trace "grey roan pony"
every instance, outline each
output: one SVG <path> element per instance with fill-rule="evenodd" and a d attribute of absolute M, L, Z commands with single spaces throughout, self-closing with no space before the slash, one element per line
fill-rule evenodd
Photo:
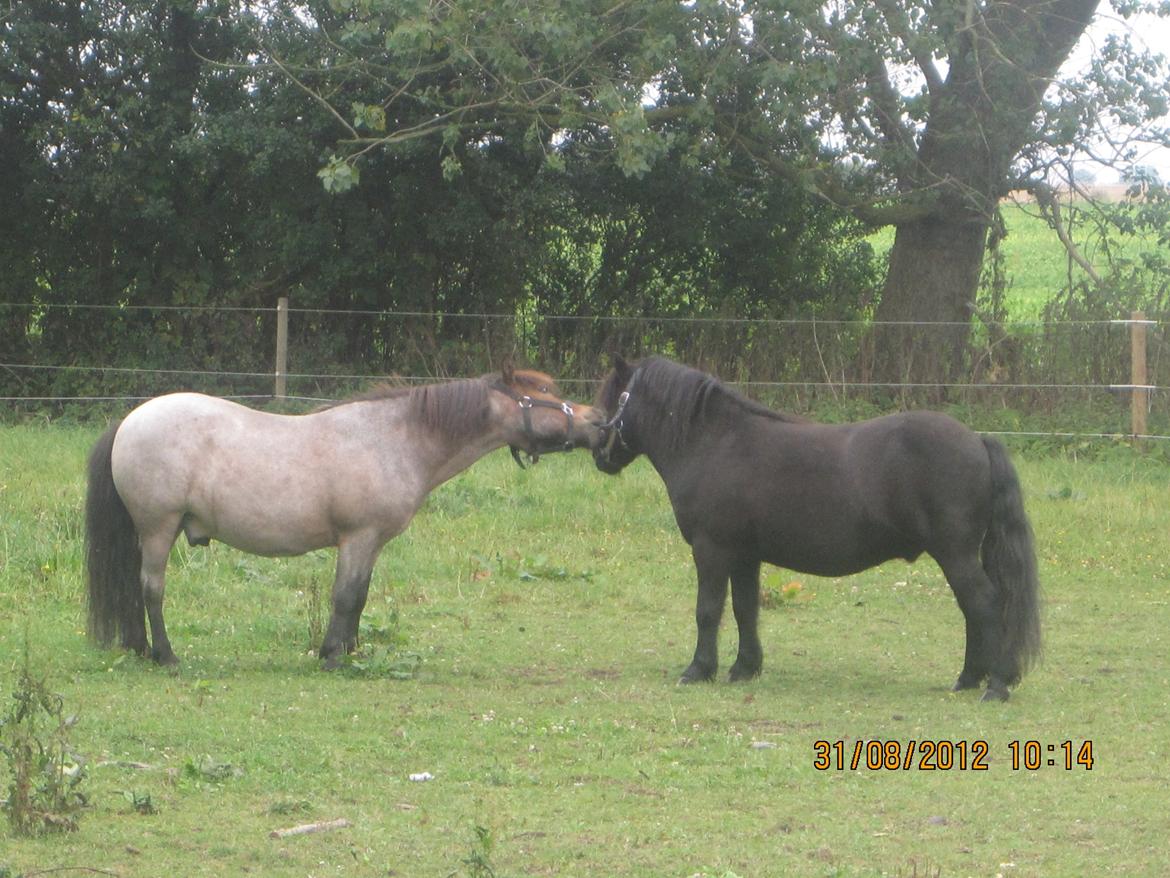
<path fill-rule="evenodd" d="M 613 475 L 644 453 L 664 480 L 682 536 L 691 545 L 698 576 L 697 647 L 682 682 L 712 679 L 717 669 L 716 638 L 730 580 L 740 647 L 729 677 L 735 681 L 760 674 L 763 656 L 758 634 L 759 574 L 762 561 L 814 575 L 837 576 L 857 572 L 893 558 L 912 560 L 925 551 L 939 563 L 966 620 L 966 653 L 955 690 L 975 688 L 988 679 L 984 700 L 1004 700 L 1040 651 L 1038 582 L 1032 532 L 1023 508 L 1019 480 L 1002 444 L 980 436 L 944 414 L 929 412 L 900 413 L 848 425 L 823 425 L 773 411 L 744 397 L 704 373 L 658 357 L 632 365 L 618 358 L 595 403 L 608 417 L 593 455 L 598 468 Z"/>
<path fill-rule="evenodd" d="M 501 374 L 412 388 L 383 388 L 310 414 L 293 416 L 264 413 L 218 398 L 186 392 L 162 396 L 142 404 L 104 434 L 91 451 L 86 509 L 86 558 L 90 634 L 104 646 L 118 639 L 123 647 L 145 655 L 149 649 L 144 616 L 149 619 L 155 660 L 163 664 L 177 663 L 163 621 L 164 576 L 170 549 L 180 533 L 193 545 L 205 545 L 213 538 L 250 553 L 269 556 L 294 555 L 330 546 L 338 548 L 331 617 L 319 654 L 331 668 L 354 649 L 374 562 L 385 543 L 403 531 L 430 491 L 492 450 L 508 444 L 531 455 L 596 444 L 600 413 L 562 401 L 547 374 L 507 369 Z"/>

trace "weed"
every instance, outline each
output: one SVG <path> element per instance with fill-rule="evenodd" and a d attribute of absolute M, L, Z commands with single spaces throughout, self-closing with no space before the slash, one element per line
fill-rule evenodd
<path fill-rule="evenodd" d="M 590 581 L 595 574 L 591 569 L 571 570 L 562 564 L 554 563 L 545 555 L 541 554 L 528 557 L 522 556 L 518 553 L 504 554 L 497 553 L 494 557 L 488 558 L 478 554 L 470 556 L 473 569 L 471 580 L 487 579 L 494 575 L 507 579 L 516 579 L 523 582 L 531 582 L 539 580 L 558 581 L 573 580 Z"/>
<path fill-rule="evenodd" d="M 306 610 L 308 625 L 309 648 L 314 649 L 322 642 L 324 635 L 325 604 L 322 595 L 322 582 L 314 577 L 304 584 L 303 593 L 306 597 Z"/>
<path fill-rule="evenodd" d="M 195 694 L 197 706 L 202 707 L 206 699 L 211 693 L 211 684 L 208 680 L 200 678 L 195 683 L 192 688 L 193 693 Z"/>
<path fill-rule="evenodd" d="M 760 585 L 760 606 L 765 609 L 774 609 L 787 606 L 794 606 L 812 600 L 812 593 L 805 591 L 803 583 L 797 580 L 791 580 L 776 573 L 771 573 L 763 578 Z"/>
<path fill-rule="evenodd" d="M 900 867 L 895 873 L 895 878 L 941 878 L 942 871 L 940 867 L 932 867 L 929 863 L 924 866 L 925 871 L 919 872 L 919 864 L 914 860 L 911 865 L 912 871 L 906 874 Z"/>
<path fill-rule="evenodd" d="M 522 581 L 549 580 L 565 580 L 572 579 L 588 581 L 592 578 L 593 572 L 587 569 L 576 571 L 571 571 L 564 566 L 551 562 L 545 555 L 538 555 L 533 557 L 521 559 L 516 576 Z"/>
<path fill-rule="evenodd" d="M 490 857 L 494 847 L 494 839 L 490 829 L 478 824 L 474 827 L 475 841 L 468 855 L 461 860 L 467 875 L 471 878 L 495 878 L 496 872 L 490 862 Z"/>
<path fill-rule="evenodd" d="M 132 790 L 123 790 L 122 795 L 130 807 L 133 812 L 143 815 L 152 815 L 159 812 L 153 802 L 150 793 L 142 793 Z"/>
<path fill-rule="evenodd" d="M 219 761 L 208 755 L 204 755 L 198 759 L 189 759 L 184 765 L 182 774 L 185 779 L 194 782 L 198 785 L 204 783 L 219 784 L 227 780 L 242 777 L 245 772 L 231 763 Z"/>
<path fill-rule="evenodd" d="M 388 617 L 384 622 L 369 612 L 362 618 L 359 632 L 361 641 L 368 643 L 377 643 L 388 646 L 401 646 L 407 641 L 401 630 L 401 622 L 400 615 L 397 609 L 391 609 Z"/>
<path fill-rule="evenodd" d="M 0 750 L 7 759 L 12 778 L 6 799 L 1 804 L 14 835 L 25 836 L 77 830 L 77 817 L 87 800 L 79 788 L 86 776 L 83 760 L 72 749 L 69 738 L 70 731 L 76 722 L 76 717 L 65 713 L 63 696 L 50 691 L 46 680 L 33 675 L 26 639 L 23 664 L 19 673 L 9 709 L 0 720 Z"/>
<path fill-rule="evenodd" d="M 313 806 L 309 801 L 301 799 L 294 800 L 286 799 L 282 799 L 271 804 L 267 809 L 267 814 L 277 816 L 285 816 L 295 814 L 306 814 L 313 812 Z"/>
<path fill-rule="evenodd" d="M 414 652 L 402 652 L 393 647 L 381 646 L 372 646 L 361 650 L 346 657 L 342 666 L 343 673 L 348 676 L 361 677 L 384 678 L 398 680 L 408 680 L 415 677 L 422 663 L 421 655 Z"/>

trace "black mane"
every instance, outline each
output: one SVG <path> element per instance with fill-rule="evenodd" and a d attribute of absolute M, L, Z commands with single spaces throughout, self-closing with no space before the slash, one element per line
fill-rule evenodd
<path fill-rule="evenodd" d="M 806 419 L 789 413 L 779 412 L 745 396 L 709 374 L 661 357 L 650 357 L 636 365 L 637 379 L 631 394 L 631 404 L 636 405 L 635 399 L 653 398 L 655 405 L 636 407 L 640 431 L 660 431 L 673 438 L 674 443 L 680 445 L 686 442 L 692 431 L 733 423 L 736 419 L 746 414 L 786 423 L 807 423 Z"/>

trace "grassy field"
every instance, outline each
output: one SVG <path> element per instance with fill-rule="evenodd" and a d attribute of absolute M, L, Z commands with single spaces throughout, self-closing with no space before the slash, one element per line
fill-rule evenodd
<path fill-rule="evenodd" d="M 1000 246 L 1009 288 L 1005 291 L 1009 319 L 1013 321 L 1032 321 L 1041 319 L 1044 307 L 1072 283 L 1084 283 L 1087 279 L 1082 269 L 1071 263 L 1067 251 L 1033 204 L 1005 202 L 1002 209 L 1007 235 Z M 1125 236 L 1113 233 L 1108 254 L 1083 224 L 1071 226 L 1070 232 L 1084 256 L 1104 275 L 1108 274 L 1110 257 L 1116 265 L 1139 259 L 1141 254 L 1160 250 L 1165 254 L 1165 246 L 1159 246 L 1154 235 Z M 890 226 L 874 234 L 870 239 L 877 253 L 885 253 L 892 245 L 895 231 Z"/>
<path fill-rule="evenodd" d="M 96 428 L 0 427 L 0 683 L 6 711 L 24 656 L 78 718 L 69 738 L 87 763 L 87 805 L 76 832 L 29 839 L 14 836 L 0 820 L 0 875 L 93 873 L 129 876 L 524 876 L 1029 876 L 1170 874 L 1164 837 L 1166 764 L 1170 754 L 1166 532 L 1170 470 L 1121 448 L 1081 462 L 1055 456 L 1017 458 L 1037 536 L 1046 598 L 1046 658 L 1003 706 L 947 691 L 961 664 L 962 619 L 934 563 L 893 564 L 838 582 L 768 571 L 768 590 L 784 594 L 762 618 L 765 673 L 750 684 L 675 685 L 693 647 L 693 569 L 656 474 L 642 461 L 618 479 L 596 473 L 586 455 L 550 457 L 526 473 L 498 452 L 436 492 L 406 534 L 386 547 L 366 614 L 364 657 L 343 673 L 321 672 L 310 650 L 333 560 L 328 552 L 290 560 L 254 559 L 221 546 L 175 549 L 168 586 L 168 623 L 183 664 L 176 672 L 90 645 L 84 637 L 80 573 L 82 470 Z M 968 747 L 968 768 L 889 770 L 814 765 L 816 741 L 839 742 L 848 762 L 857 743 L 945 741 Z M 342 818 L 348 828 L 273 839 L 272 830 Z M 1091 742 L 1092 764 L 1063 768 L 1065 742 Z M 734 628 L 726 625 L 720 653 L 726 670 L 735 652 Z M 977 741 L 987 744 L 986 771 L 969 765 Z M 1040 767 L 1011 764 L 1035 754 L 1026 741 L 1040 742 Z"/>

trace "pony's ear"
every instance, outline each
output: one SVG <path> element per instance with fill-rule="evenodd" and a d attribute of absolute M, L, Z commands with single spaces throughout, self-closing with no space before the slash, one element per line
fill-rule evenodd
<path fill-rule="evenodd" d="M 511 386 L 514 382 L 514 362 L 512 357 L 508 356 L 504 360 L 501 367 L 501 377 L 503 384 Z"/>
<path fill-rule="evenodd" d="M 619 379 L 623 383 L 627 383 L 633 372 L 633 368 L 620 353 L 613 352 L 611 356 L 613 367 Z"/>

